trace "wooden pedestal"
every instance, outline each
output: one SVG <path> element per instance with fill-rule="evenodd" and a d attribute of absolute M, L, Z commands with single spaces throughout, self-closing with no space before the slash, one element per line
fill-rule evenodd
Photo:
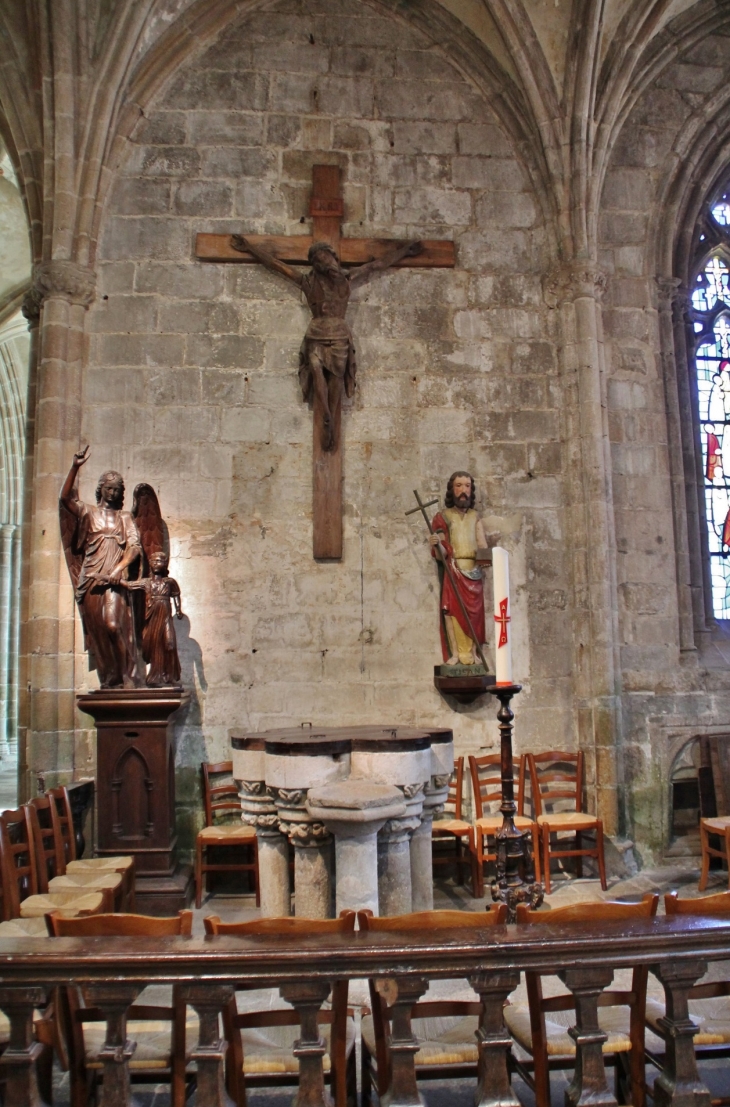
<path fill-rule="evenodd" d="M 97 731 L 97 855 L 134 855 L 136 870 L 136 902 L 139 913 L 170 916 L 188 905 L 192 897 L 192 876 L 190 866 L 182 866 L 177 862 L 175 819 L 175 751 L 173 719 L 177 711 L 189 702 L 189 692 L 172 689 L 116 689 L 95 691 L 77 697 L 78 707 L 94 719 Z"/>

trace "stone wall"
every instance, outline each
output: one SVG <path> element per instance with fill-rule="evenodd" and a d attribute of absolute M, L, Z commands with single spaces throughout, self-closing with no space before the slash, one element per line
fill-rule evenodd
<path fill-rule="evenodd" d="M 541 278 L 550 261 L 539 207 L 520 162 L 482 95 L 418 32 L 353 0 L 302 5 L 284 0 L 265 13 L 251 14 L 178 72 L 137 127 L 106 207 L 83 390 L 83 438 L 91 443 L 93 459 L 83 474 L 81 494 L 90 499 L 98 471 L 115 466 L 125 475 L 128 499 L 140 479 L 154 483 L 172 538 L 171 572 L 181 583 L 186 619 L 178 625 L 185 682 L 197 690 L 179 747 L 181 798 L 194 803 L 199 761 L 226 757 L 229 726 L 260 728 L 302 723 L 419 722 L 453 724 L 460 754 L 496 742 L 493 699 L 458 709 L 433 689 L 432 666 L 439 661 L 436 577 L 421 516 L 406 518 L 416 488 L 429 497 L 442 493 L 451 470 L 471 469 L 489 535 L 511 551 L 516 677 L 526 685 L 518 703 L 517 748 L 572 745 L 570 587 L 562 497 L 561 397 L 551 311 L 544 306 Z M 308 315 L 292 285 L 254 265 L 201 264 L 192 257 L 195 232 L 311 233 L 307 214 L 313 163 L 342 166 L 347 235 L 455 239 L 456 269 L 389 272 L 355 293 L 349 310 L 358 352 L 358 391 L 344 415 L 345 543 L 342 564 L 316 564 L 311 557 L 311 415 L 297 391 L 297 358 Z M 78 684 L 89 683 L 80 657 Z"/>
<path fill-rule="evenodd" d="M 672 317 L 681 329 L 685 299 L 675 300 L 679 285 L 691 276 L 672 255 L 677 277 L 662 278 L 667 255 L 680 235 L 683 216 L 691 232 L 697 212 L 689 205 L 682 211 L 667 185 L 681 173 L 701 179 L 703 168 L 696 138 L 702 131 L 717 91 L 727 86 L 730 69 L 730 36 L 710 35 L 667 67 L 639 98 L 619 136 L 607 174 L 601 202 L 600 229 L 601 262 L 609 277 L 603 317 L 607 345 L 608 401 L 613 469 L 614 515 L 618 555 L 619 633 L 624 710 L 625 774 L 630 786 L 625 797 L 633 834 L 645 859 L 656 856 L 668 842 L 671 766 L 682 748 L 698 734 L 726 731 L 730 710 L 730 685 L 723 631 L 707 622 L 701 596 L 702 564 L 700 532 L 705 497 L 697 485 L 692 375 L 685 353 L 672 342 Z"/>

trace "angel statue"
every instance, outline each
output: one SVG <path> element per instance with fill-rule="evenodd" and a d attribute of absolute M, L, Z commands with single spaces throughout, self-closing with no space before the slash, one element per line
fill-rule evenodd
<path fill-rule="evenodd" d="M 79 501 L 76 484 L 79 471 L 89 458 L 89 446 L 76 453 L 60 494 L 60 522 L 62 543 L 82 621 L 86 646 L 91 656 L 91 667 L 97 669 L 101 688 L 140 688 L 145 682 L 138 641 L 133 594 L 127 587 L 131 576 L 136 578 L 141 567 L 143 577 L 149 577 L 149 569 L 155 555 L 164 552 L 165 529 L 155 491 L 146 483 L 135 488 L 132 512 L 123 511 L 124 481 L 120 473 L 109 471 L 100 476 L 96 491 L 96 506 Z M 173 629 L 172 644 L 177 669 L 168 656 L 161 669 L 168 674 L 177 673 L 174 682 L 179 681 L 179 667 Z M 164 624 L 162 630 L 146 632 L 148 644 L 158 634 L 166 642 L 165 651 L 170 649 L 169 628 Z M 142 652 L 151 656 L 156 650 L 145 648 L 143 628 Z M 162 591 L 175 582 L 168 580 Z M 160 620 L 150 620 L 157 627 Z"/>

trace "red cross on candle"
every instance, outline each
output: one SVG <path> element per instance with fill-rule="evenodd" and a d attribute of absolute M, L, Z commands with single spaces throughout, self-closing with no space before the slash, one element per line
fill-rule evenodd
<path fill-rule="evenodd" d="M 499 615 L 494 614 L 494 621 L 500 625 L 500 632 L 498 644 L 498 649 L 508 644 L 507 624 L 511 621 L 511 617 L 507 614 L 509 599 L 505 598 L 499 602 Z"/>

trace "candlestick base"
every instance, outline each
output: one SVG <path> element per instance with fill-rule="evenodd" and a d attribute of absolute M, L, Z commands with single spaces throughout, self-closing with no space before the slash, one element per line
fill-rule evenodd
<path fill-rule="evenodd" d="M 510 706 L 511 699 L 522 690 L 522 685 L 511 683 L 495 683 L 487 689 L 498 698 L 501 706 L 498 715 L 501 744 L 501 771 L 503 824 L 496 836 L 496 879 L 491 888 L 492 900 L 508 905 L 508 922 L 515 922 L 517 907 L 521 902 L 536 909 L 544 900 L 544 891 L 541 884 L 535 880 L 530 833 L 521 831 L 515 826 L 514 776 L 512 738 L 514 714 Z"/>

